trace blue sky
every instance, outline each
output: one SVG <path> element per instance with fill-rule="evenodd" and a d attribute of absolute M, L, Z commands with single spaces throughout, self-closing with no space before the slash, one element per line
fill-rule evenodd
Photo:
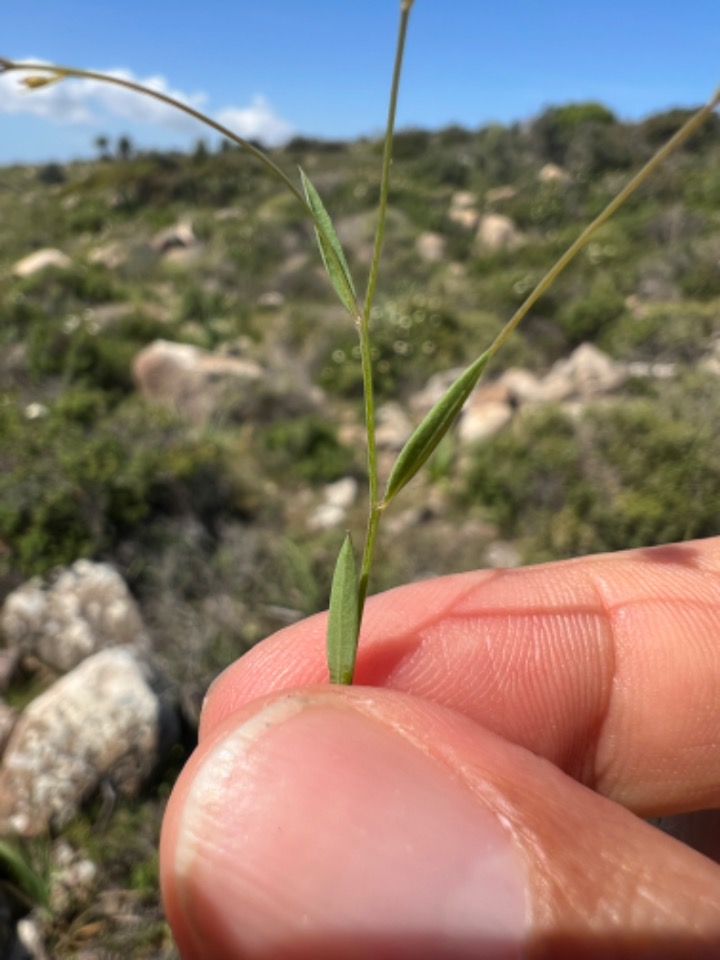
<path fill-rule="evenodd" d="M 125 0 L 118 4 L 84 0 L 3 0 L 0 15 L 0 54 L 13 59 L 34 58 L 103 70 L 122 70 L 137 80 L 153 82 L 187 99 L 251 137 L 277 142 L 293 133 L 334 138 L 379 134 L 383 125 L 400 0 L 242 0 L 230 4 L 219 0 Z M 454 122 L 475 128 L 491 121 L 525 120 L 549 105 L 589 99 L 601 100 L 624 118 L 636 118 L 671 106 L 700 104 L 720 82 L 720 0 L 606 0 L 602 3 L 512 0 L 489 4 L 478 0 L 414 0 L 398 119 L 399 125 L 435 128 Z M 16 75 L 0 76 L 0 164 L 90 156 L 96 136 L 128 134 L 136 145 L 189 148 L 205 131 L 157 108 L 149 101 L 134 100 L 111 89 L 72 81 L 30 94 L 18 90 Z"/>

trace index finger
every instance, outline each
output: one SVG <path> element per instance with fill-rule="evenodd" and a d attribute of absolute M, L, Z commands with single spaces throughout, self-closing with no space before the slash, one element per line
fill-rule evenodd
<path fill-rule="evenodd" d="M 367 605 L 355 682 L 399 690 L 449 707 L 547 759 L 583 783 L 645 816 L 720 806 L 720 537 L 707 540 L 578 559 L 517 570 L 482 571 L 408 585 L 371 598 Z M 208 693 L 201 724 L 201 738 L 241 705 L 271 692 L 325 681 L 325 614 L 286 629 L 260 644 L 222 674 Z"/>

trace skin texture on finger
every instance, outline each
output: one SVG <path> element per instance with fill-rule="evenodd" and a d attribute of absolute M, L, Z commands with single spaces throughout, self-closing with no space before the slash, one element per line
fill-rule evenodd
<path fill-rule="evenodd" d="M 720 956 L 720 867 L 654 829 L 623 808 L 588 790 L 546 761 L 441 706 L 388 690 L 324 687 L 271 696 L 241 709 L 208 734 L 181 775 L 171 799 L 163 830 L 161 859 L 166 910 L 185 960 L 276 960 L 328 960 L 339 957 L 351 960 L 475 960 L 562 958 L 682 960 Z"/>
<path fill-rule="evenodd" d="M 584 784 L 643 815 L 653 816 L 720 806 L 720 538 L 579 559 L 518 570 L 483 571 L 408 585 L 369 600 L 356 670 L 356 683 L 397 690 L 447 706 L 548 760 Z M 324 614 L 284 630 L 256 647 L 219 677 L 208 694 L 201 721 L 201 740 L 236 709 L 266 693 L 326 680 Z"/>

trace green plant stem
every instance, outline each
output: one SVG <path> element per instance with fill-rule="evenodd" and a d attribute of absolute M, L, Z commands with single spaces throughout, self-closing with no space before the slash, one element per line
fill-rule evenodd
<path fill-rule="evenodd" d="M 625 186 L 604 209 L 584 230 L 539 282 L 492 343 L 487 352 L 491 358 L 501 347 L 536 302 L 546 291 L 565 268 L 584 247 L 601 226 L 605 224 L 618 209 L 675 149 L 691 136 L 704 122 L 720 103 L 720 87 L 711 99 L 690 118 L 653 156 L 645 165 Z"/>
<path fill-rule="evenodd" d="M 358 317 L 366 428 L 369 498 L 369 513 L 358 587 L 358 631 L 361 626 L 379 523 L 382 509 L 379 503 L 379 491 L 376 442 L 375 435 L 375 413 L 370 334 L 370 320 L 376 286 L 385 231 L 392 160 L 393 136 L 408 23 L 413 0 L 402 0 L 384 144 L 378 219 L 373 252 L 362 314 Z"/>

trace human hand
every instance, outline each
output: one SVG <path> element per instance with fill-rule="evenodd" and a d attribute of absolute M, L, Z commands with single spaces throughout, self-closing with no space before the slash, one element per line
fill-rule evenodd
<path fill-rule="evenodd" d="M 538 957 L 609 958 L 720 958 L 720 818 L 706 814 L 705 856 L 639 819 L 720 807 L 720 538 L 516 570 L 470 573 L 404 586 L 368 601 L 354 687 L 324 686 L 324 616 L 315 617 L 270 637 L 222 674 L 207 694 L 198 748 L 180 776 L 166 812 L 161 849 L 164 900 L 177 943 L 185 960 L 376 960 Z"/>

